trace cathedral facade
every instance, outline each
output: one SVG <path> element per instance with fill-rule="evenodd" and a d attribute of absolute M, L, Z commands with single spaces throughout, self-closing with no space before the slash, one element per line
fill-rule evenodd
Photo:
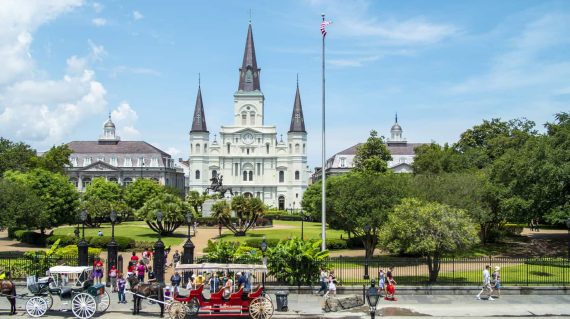
<path fill-rule="evenodd" d="M 222 126 L 212 140 L 210 133 L 207 128 L 205 112 L 200 87 L 198 89 L 190 137 L 190 152 L 189 163 L 190 169 L 189 190 L 202 192 L 216 180 L 223 180 L 223 186 L 232 189 L 233 194 L 261 198 L 268 206 L 283 209 L 299 209 L 303 194 L 308 185 L 309 174 L 307 164 L 307 134 L 305 127 L 298 83 L 292 109 L 291 121 L 286 141 L 277 137 L 277 129 L 275 125 L 266 125 L 264 121 L 265 99 L 260 86 L 260 70 L 257 64 L 251 24 L 248 28 L 242 65 L 239 71 L 239 82 L 238 89 L 234 94 L 233 114 L 234 118 L 233 124 Z"/>

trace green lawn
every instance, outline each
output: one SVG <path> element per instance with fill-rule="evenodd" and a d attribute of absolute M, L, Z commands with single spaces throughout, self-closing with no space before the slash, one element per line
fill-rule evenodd
<path fill-rule="evenodd" d="M 158 239 L 158 235 L 150 229 L 146 223 L 141 221 L 137 221 L 135 222 L 125 222 L 115 225 L 115 236 L 129 237 L 137 241 L 143 241 L 153 243 Z M 175 232 L 173 236 L 161 237 L 166 246 L 181 244 L 186 238 L 185 232 Z M 101 230 L 105 236 L 111 236 L 111 224 L 103 224 L 97 228 L 85 228 L 85 236 L 97 236 L 98 231 Z M 75 227 L 71 227 L 60 227 L 54 230 L 54 234 L 59 235 L 67 235 L 74 236 Z M 180 227 L 177 231 L 181 229 Z"/>
<path fill-rule="evenodd" d="M 231 241 L 244 242 L 251 238 L 260 238 L 264 236 L 268 239 L 275 239 L 284 240 L 293 237 L 301 237 L 301 221 L 286 221 L 274 220 L 273 223 L 275 227 L 271 228 L 256 228 L 258 229 L 247 231 L 246 236 L 236 237 L 231 233 L 227 232 L 222 235 L 222 240 Z M 304 237 L 306 240 L 315 239 L 321 239 L 321 224 L 313 222 L 303 222 L 304 233 Z M 326 233 L 327 239 L 340 239 L 342 233 L 343 238 L 347 238 L 347 234 L 343 231 L 330 229 L 327 227 Z M 278 229 L 279 226 L 289 226 L 294 228 Z"/>

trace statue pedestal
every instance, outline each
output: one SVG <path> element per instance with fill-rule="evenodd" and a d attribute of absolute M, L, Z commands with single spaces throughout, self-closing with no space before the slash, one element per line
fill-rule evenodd
<path fill-rule="evenodd" d="M 216 202 L 220 201 L 224 201 L 226 199 L 207 199 L 202 205 L 202 216 L 205 217 L 211 217 L 213 214 L 212 207 Z"/>

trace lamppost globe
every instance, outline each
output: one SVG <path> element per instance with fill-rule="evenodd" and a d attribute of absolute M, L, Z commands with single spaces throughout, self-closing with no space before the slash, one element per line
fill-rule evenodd
<path fill-rule="evenodd" d="M 186 215 L 186 219 L 188 224 L 191 224 L 193 215 L 191 214 L 193 213 L 188 212 Z"/>
<path fill-rule="evenodd" d="M 265 252 L 267 249 L 267 244 L 265 240 L 264 238 L 260 246 L 261 249 L 263 254 L 265 254 Z"/>
<path fill-rule="evenodd" d="M 371 318 L 374 319 L 376 311 L 377 304 L 379 300 L 380 294 L 379 296 L 378 291 L 375 286 L 375 281 L 371 279 L 371 285 L 367 292 L 366 296 L 367 302 L 369 306 L 370 314 Z"/>
<path fill-rule="evenodd" d="M 87 220 L 88 213 L 87 210 L 83 210 L 82 212 L 81 210 L 80 217 L 81 221 L 84 222 Z"/>
<path fill-rule="evenodd" d="M 111 211 L 110 215 L 110 219 L 112 223 L 115 223 L 117 219 L 117 212 L 115 211 Z"/>

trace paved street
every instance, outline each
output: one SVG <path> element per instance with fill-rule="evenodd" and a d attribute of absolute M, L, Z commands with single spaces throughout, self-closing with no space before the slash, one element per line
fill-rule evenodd
<path fill-rule="evenodd" d="M 399 296 L 399 300 L 394 302 L 381 300 L 378 307 L 378 315 L 403 317 L 414 316 L 428 316 L 452 318 L 457 317 L 467 317 L 471 318 L 486 317 L 544 317 L 551 316 L 570 317 L 570 296 L 566 295 L 531 296 L 511 295 L 500 298 L 494 301 L 476 300 L 473 296 L 443 295 L 432 296 L 422 295 L 408 296 Z M 366 306 L 336 313 L 323 313 L 321 309 L 322 297 L 311 295 L 290 294 L 289 299 L 289 312 L 275 312 L 274 318 L 369 318 L 368 310 Z M 112 294 L 112 302 L 108 311 L 96 318 L 135 318 L 131 313 L 133 303 L 123 304 L 117 304 L 117 294 Z M 74 317 L 71 311 L 56 311 L 69 306 L 62 305 L 56 296 L 53 308 L 54 310 L 47 313 L 45 318 Z M 141 317 L 158 317 L 160 307 L 144 302 Z M 0 318 L 7 318 L 8 303 L 3 297 L 0 301 Z M 19 313 L 16 317 L 27 317 L 24 309 L 25 301 L 19 300 L 17 304 Z M 131 301 L 133 297 L 128 296 L 127 300 Z"/>

